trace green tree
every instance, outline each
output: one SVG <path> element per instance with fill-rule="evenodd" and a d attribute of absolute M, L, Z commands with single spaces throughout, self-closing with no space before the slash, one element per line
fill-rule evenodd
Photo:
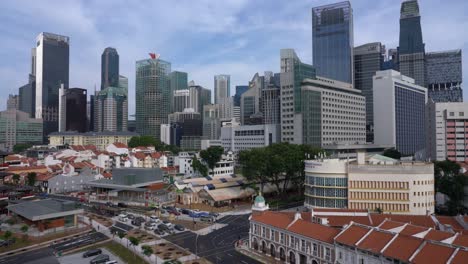
<path fill-rule="evenodd" d="M 127 239 L 130 241 L 131 245 L 133 245 L 134 248 L 139 245 L 140 241 L 138 238 L 131 236 Z"/>
<path fill-rule="evenodd" d="M 18 174 L 14 174 L 12 177 L 14 184 L 18 185 L 20 180 L 20 175 Z"/>
<path fill-rule="evenodd" d="M 383 156 L 384 156 L 395 159 L 399 160 L 401 157 L 401 153 L 397 150 L 394 148 L 389 148 L 391 149 L 387 149 L 383 152 Z"/>
<path fill-rule="evenodd" d="M 128 146 L 131 148 L 142 146 L 144 147 L 153 146 L 158 150 L 161 150 L 163 146 L 160 141 L 151 136 L 133 136 L 128 143 Z"/>
<path fill-rule="evenodd" d="M 220 160 L 223 153 L 224 153 L 224 149 L 222 147 L 218 146 L 213 146 L 211 147 L 210 147 L 205 150 L 200 151 L 200 156 L 203 160 L 208 166 L 211 170 L 212 172 L 213 177 L 214 175 L 214 169 L 216 165 Z"/>
<path fill-rule="evenodd" d="M 15 144 L 13 147 L 13 152 L 16 153 L 21 153 L 32 147 L 32 145 L 27 143 L 21 143 L 19 144 Z"/>
<path fill-rule="evenodd" d="M 149 257 L 150 256 L 153 254 L 153 248 L 152 250 L 151 246 L 147 245 L 144 245 L 142 246 L 143 254 Z"/>
<path fill-rule="evenodd" d="M 22 233 L 23 231 L 23 241 L 26 241 L 28 239 L 28 235 L 27 233 L 29 229 L 29 226 L 25 224 L 25 226 L 24 224 L 21 228 Z"/>
<path fill-rule="evenodd" d="M 27 175 L 27 185 L 32 186 L 34 186 L 36 182 L 37 174 L 34 172 L 29 172 Z"/>
<path fill-rule="evenodd" d="M 124 232 L 118 232 L 117 234 L 120 239 L 122 240 L 126 235 Z"/>
<path fill-rule="evenodd" d="M 466 184 L 466 177 L 460 173 L 461 168 L 459 164 L 452 161 L 447 160 L 445 161 L 438 161 L 434 162 L 435 188 L 436 192 L 439 192 L 447 195 L 449 199 L 446 205 L 448 210 L 448 214 L 455 215 L 463 212 L 464 208 L 463 204 L 464 196 L 464 187 Z"/>
<path fill-rule="evenodd" d="M 241 151 L 239 154 L 239 163 L 241 167 L 242 174 L 245 178 L 249 184 L 260 184 L 260 191 L 264 194 L 264 185 L 268 182 L 267 169 L 267 157 L 265 148 L 253 148 L 255 149 Z"/>
<path fill-rule="evenodd" d="M 196 172 L 200 173 L 203 177 L 207 177 L 208 175 L 208 168 L 201 162 L 200 161 L 197 157 L 194 157 L 192 160 L 192 166 L 195 172 Z"/>
<path fill-rule="evenodd" d="M 11 231 L 7 230 L 3 235 L 4 239 L 6 240 L 12 237 L 12 235 L 13 235 Z"/>

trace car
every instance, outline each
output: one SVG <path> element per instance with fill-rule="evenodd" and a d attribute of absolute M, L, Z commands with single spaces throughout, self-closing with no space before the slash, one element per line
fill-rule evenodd
<path fill-rule="evenodd" d="M 174 224 L 174 229 L 178 231 L 184 231 L 185 229 L 182 225 L 176 224 L 175 226 Z"/>
<path fill-rule="evenodd" d="M 162 205 L 161 208 L 163 209 L 167 209 L 171 206 L 166 205 Z"/>
<path fill-rule="evenodd" d="M 178 216 L 180 215 L 180 212 L 178 211 L 174 208 L 172 209 L 168 209 L 168 213 L 171 214 Z"/>
<path fill-rule="evenodd" d="M 119 220 L 123 222 L 124 222 L 128 221 L 127 214 L 120 214 L 119 216 Z"/>
<path fill-rule="evenodd" d="M 102 254 L 94 258 L 90 261 L 90 264 L 95 264 L 104 263 L 110 260 L 109 256 L 110 255 Z"/>
<path fill-rule="evenodd" d="M 213 220 L 213 217 L 209 216 L 201 216 L 200 219 L 201 221 L 206 222 L 213 222 L 214 218 Z"/>
<path fill-rule="evenodd" d="M 119 263 L 115 260 L 112 260 L 105 262 L 105 264 L 117 264 Z"/>
<path fill-rule="evenodd" d="M 165 232 L 170 232 L 170 229 L 164 224 L 160 224 L 159 226 L 158 224 L 158 229 Z"/>
<path fill-rule="evenodd" d="M 160 228 L 155 228 L 157 229 L 154 229 L 154 232 L 155 234 L 160 236 L 165 235 L 165 232 L 159 229 Z"/>
<path fill-rule="evenodd" d="M 161 209 L 160 212 L 162 214 L 167 214 L 167 210 L 163 209 Z"/>
<path fill-rule="evenodd" d="M 129 214 L 127 215 L 128 219 L 132 219 L 131 220 L 135 219 L 135 216 L 133 214 Z"/>
<path fill-rule="evenodd" d="M 89 250 L 84 253 L 83 254 L 83 258 L 87 258 L 93 256 L 98 255 L 102 253 L 102 250 L 100 249 L 92 249 L 90 250 Z"/>
<path fill-rule="evenodd" d="M 0 240 L 0 246 L 2 247 L 11 245 L 15 243 L 16 241 L 16 239 L 15 238 L 11 238 L 11 239 L 4 240 Z"/>
<path fill-rule="evenodd" d="M 173 226 L 174 225 L 170 222 L 166 220 L 164 220 L 163 223 L 165 225 L 169 228 L 172 228 Z"/>
<path fill-rule="evenodd" d="M 181 213 L 185 215 L 189 215 L 190 214 L 190 210 L 183 208 L 180 210 Z"/>
<path fill-rule="evenodd" d="M 159 223 L 160 221 L 160 219 L 155 215 L 151 215 L 150 218 L 150 222 Z"/>
<path fill-rule="evenodd" d="M 119 207 L 123 208 L 127 208 L 128 206 L 124 203 L 120 202 L 116 205 Z"/>
<path fill-rule="evenodd" d="M 137 227 L 141 226 L 142 222 L 139 220 L 135 219 L 131 221 L 131 224 L 135 226 L 139 226 Z"/>
<path fill-rule="evenodd" d="M 111 202 L 106 202 L 105 205 L 111 207 L 115 207 L 115 205 Z"/>
<path fill-rule="evenodd" d="M 134 218 L 136 219 L 134 220 L 137 220 L 143 223 L 146 222 L 144 218 L 145 217 L 139 216 L 138 216 Z"/>
<path fill-rule="evenodd" d="M 221 214 L 214 212 L 210 212 L 209 215 L 214 217 L 216 218 Z"/>
<path fill-rule="evenodd" d="M 149 222 L 145 223 L 145 229 L 148 230 L 153 230 L 157 228 L 157 224 L 153 222 Z"/>

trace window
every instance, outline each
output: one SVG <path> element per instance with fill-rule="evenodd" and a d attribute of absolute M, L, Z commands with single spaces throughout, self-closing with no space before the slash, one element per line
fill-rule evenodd
<path fill-rule="evenodd" d="M 325 256 L 326 260 L 331 260 L 331 249 L 329 248 L 325 248 Z"/>
<path fill-rule="evenodd" d="M 284 239 L 285 237 L 284 233 L 280 233 L 280 243 L 283 244 L 285 243 Z"/>
<path fill-rule="evenodd" d="M 266 228 L 264 227 L 262 227 L 262 237 L 265 237 L 266 235 Z"/>
<path fill-rule="evenodd" d="M 450 112 L 449 115 L 450 116 L 454 116 L 454 112 Z"/>
<path fill-rule="evenodd" d="M 459 116 L 464 116 L 464 112 L 459 112 Z"/>
<path fill-rule="evenodd" d="M 315 256 L 319 255 L 318 254 L 318 246 L 315 242 L 313 245 L 313 250 L 312 254 Z"/>

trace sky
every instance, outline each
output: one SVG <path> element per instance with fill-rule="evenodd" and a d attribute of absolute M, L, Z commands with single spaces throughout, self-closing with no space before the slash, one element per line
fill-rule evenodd
<path fill-rule="evenodd" d="M 0 43 L 0 109 L 5 109 L 8 94 L 17 94 L 19 87 L 27 83 L 30 66 L 30 53 L 39 32 L 50 32 L 70 37 L 70 87 L 86 88 L 91 95 L 95 87 L 100 88 L 100 61 L 103 50 L 109 46 L 117 48 L 120 58 L 120 74 L 129 77 L 129 115 L 135 114 L 135 64 L 137 60 L 149 58 L 148 53 L 153 52 L 161 55 L 161 59 L 172 62 L 172 70 L 188 71 L 188 79 L 213 91 L 214 74 L 231 74 L 231 96 L 237 85 L 247 85 L 255 73 L 267 71 L 279 72 L 279 53 L 281 48 L 294 48 L 303 62 L 312 63 L 312 50 L 311 11 L 312 7 L 333 3 L 329 0 L 254 0 L 169 0 L 137 1 L 115 0 L 43 0 L 39 1 L 13 0 L 1 0 L 0 5 L 0 33 L 3 37 Z M 428 52 L 445 50 L 462 49 L 463 59 L 463 80 L 468 80 L 468 33 L 468 0 L 420 0 L 423 37 Z M 354 19 L 354 46 L 372 42 L 381 42 L 389 49 L 398 46 L 400 0 L 352 0 Z"/>

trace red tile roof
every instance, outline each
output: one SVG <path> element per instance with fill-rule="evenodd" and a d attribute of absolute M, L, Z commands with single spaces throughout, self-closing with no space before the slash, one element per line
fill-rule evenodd
<path fill-rule="evenodd" d="M 373 230 L 370 234 L 363 239 L 357 246 L 360 249 L 372 252 L 377 254 L 381 253 L 380 252 L 385 246 L 395 235 L 387 232 L 385 232 Z"/>
<path fill-rule="evenodd" d="M 127 148 L 129 147 L 125 144 L 120 142 L 114 142 L 113 145 L 118 148 Z"/>
<path fill-rule="evenodd" d="M 427 242 L 423 247 L 416 255 L 411 261 L 412 263 L 419 264 L 419 263 L 424 264 L 430 263 L 433 264 L 438 264 L 447 263 L 451 255 L 454 253 L 455 249 L 450 247 L 431 243 Z"/>
<path fill-rule="evenodd" d="M 49 179 L 54 177 L 55 175 L 48 173 L 46 174 L 39 174 L 36 176 L 36 180 L 39 181 L 45 181 L 49 180 Z"/>
<path fill-rule="evenodd" d="M 279 228 L 286 229 L 287 226 L 291 223 L 294 218 L 292 214 L 283 212 L 274 212 L 267 211 L 263 212 L 256 212 L 252 213 L 252 221 L 260 222 L 265 224 Z"/>
<path fill-rule="evenodd" d="M 409 224 L 400 231 L 400 234 L 404 235 L 408 235 L 410 236 L 415 235 L 417 234 L 428 230 L 428 228 L 417 226 Z"/>
<path fill-rule="evenodd" d="M 398 222 L 409 223 L 420 226 L 429 228 L 431 227 L 435 229 L 436 225 L 432 219 L 431 216 L 419 215 L 408 215 L 386 214 L 377 214 L 371 213 L 373 214 L 370 214 L 374 226 L 378 226 L 381 223 L 386 219 L 387 219 Z"/>
<path fill-rule="evenodd" d="M 380 224 L 379 228 L 386 230 L 388 230 L 403 226 L 405 223 L 398 222 L 389 220 L 386 220 Z"/>
<path fill-rule="evenodd" d="M 429 240 L 441 241 L 454 236 L 455 234 L 447 232 L 436 230 L 432 230 L 428 232 L 424 238 L 424 239 Z"/>
<path fill-rule="evenodd" d="M 463 226 L 461 226 L 459 222 L 454 218 L 456 217 L 446 216 L 436 216 L 437 220 L 442 224 L 446 225 L 450 225 L 454 230 L 464 230 Z"/>
<path fill-rule="evenodd" d="M 308 237 L 321 241 L 333 244 L 335 236 L 339 234 L 340 231 L 337 229 L 308 221 L 300 219 L 297 221 L 288 228 L 289 231 Z"/>
<path fill-rule="evenodd" d="M 355 225 L 353 224 L 346 229 L 340 234 L 335 238 L 336 242 L 347 245 L 351 246 L 355 246 L 355 245 L 365 234 L 369 232 L 370 228 L 371 227 L 364 227 L 359 225 Z"/>
<path fill-rule="evenodd" d="M 153 152 L 152 154 L 151 152 L 151 157 L 154 159 L 158 159 L 163 155 L 159 152 Z"/>
<path fill-rule="evenodd" d="M 467 247 L 468 249 L 468 234 L 463 234 L 461 233 L 457 235 L 457 236 L 452 243 L 452 244 L 460 246 Z"/>
<path fill-rule="evenodd" d="M 460 249 L 456 254 L 453 259 L 452 258 L 451 264 L 464 264 L 468 263 L 468 251 Z"/>
<path fill-rule="evenodd" d="M 12 172 L 15 171 L 15 172 L 19 171 L 23 171 L 40 170 L 47 169 L 47 167 L 43 165 L 38 165 L 40 166 L 10 166 L 8 169 L 8 171 Z"/>
<path fill-rule="evenodd" d="M 418 248 L 423 243 L 422 239 L 410 236 L 398 235 L 396 239 L 387 247 L 383 253 L 384 256 L 400 260 L 404 262 L 409 262 L 409 259 Z"/>
<path fill-rule="evenodd" d="M 370 220 L 368 216 L 319 216 L 317 217 L 323 218 L 327 218 L 328 221 L 330 226 L 336 227 L 340 227 L 340 228 L 346 225 L 350 224 L 351 221 L 362 224 L 372 226 Z"/>
<path fill-rule="evenodd" d="M 142 152 L 137 152 L 134 154 L 135 158 L 137 158 L 139 160 L 144 160 L 146 158 L 146 154 Z"/>

